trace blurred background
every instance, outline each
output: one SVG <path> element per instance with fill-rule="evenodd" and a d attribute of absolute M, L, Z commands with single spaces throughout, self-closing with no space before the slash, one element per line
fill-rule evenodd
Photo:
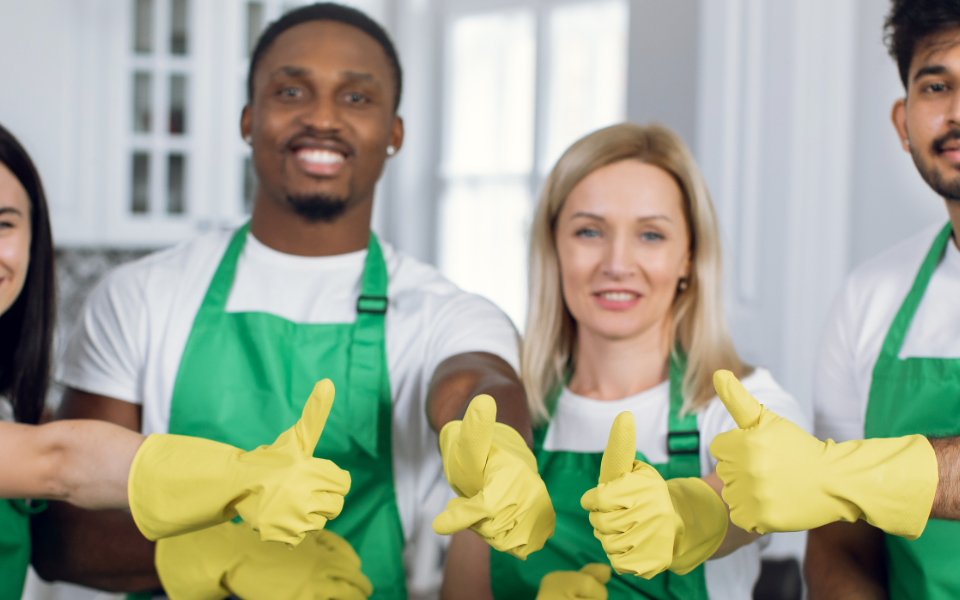
<path fill-rule="evenodd" d="M 881 30 L 889 0 L 348 0 L 385 25 L 397 44 L 405 73 L 402 114 L 408 132 L 403 150 L 391 161 L 379 186 L 374 228 L 399 249 L 440 267 L 452 280 L 497 302 L 522 330 L 525 318 L 527 229 L 532 205 L 553 162 L 570 143 L 594 129 L 620 121 L 661 122 L 677 131 L 699 159 L 719 214 L 725 253 L 725 301 L 738 349 L 749 362 L 766 367 L 809 410 L 813 362 L 825 317 L 844 275 L 867 258 L 928 225 L 947 220 L 943 204 L 922 182 L 889 123 L 890 106 L 903 93 L 893 61 L 886 55 Z M 37 162 L 49 196 L 58 251 L 62 305 L 61 337 L 68 331 L 90 287 L 112 266 L 214 228 L 236 226 L 248 215 L 256 181 L 238 126 L 249 54 L 264 26 L 301 2 L 267 0 L 0 0 L 0 122 L 18 136 Z M 775 535 L 765 551 L 770 558 L 800 556 L 803 535 Z M 51 594 L 33 585 L 34 598 Z"/>

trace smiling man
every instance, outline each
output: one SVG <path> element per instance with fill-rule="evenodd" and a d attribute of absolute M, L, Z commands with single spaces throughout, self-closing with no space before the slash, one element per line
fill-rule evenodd
<path fill-rule="evenodd" d="M 507 317 L 490 302 L 459 290 L 432 268 L 396 251 L 369 232 L 375 185 L 387 159 L 402 148 L 404 124 L 398 114 L 402 76 L 396 52 L 384 30 L 360 12 L 334 4 L 317 4 L 292 11 L 266 29 L 252 56 L 240 133 L 251 146 L 259 183 L 250 226 L 207 235 L 116 270 L 93 292 L 58 378 L 68 388 L 59 417 L 106 419 L 146 433 L 167 432 L 206 437 L 250 449 L 269 442 L 294 422 L 317 379 L 330 378 L 336 386 L 336 399 L 315 453 L 349 471 L 352 483 L 341 513 L 325 527 L 343 537 L 357 551 L 376 598 L 407 598 L 405 576 L 440 569 L 441 541 L 429 528 L 447 493 L 436 432 L 463 413 L 472 397 L 485 392 L 496 398 L 496 417 L 529 443 L 531 433 L 523 389 L 517 377 L 517 334 Z M 152 545 L 141 537 L 127 514 L 88 512 L 61 505 L 37 522 L 35 563 L 41 575 L 111 590 L 135 591 L 159 588 Z M 258 542 L 249 548 L 239 525 L 230 524 L 156 548 L 156 565 L 168 590 L 200 590 L 194 571 L 203 571 L 241 597 L 295 597 L 309 597 L 312 573 L 323 570 L 325 559 L 306 559 L 306 568 L 292 568 L 293 555 L 277 544 L 274 556 Z"/>

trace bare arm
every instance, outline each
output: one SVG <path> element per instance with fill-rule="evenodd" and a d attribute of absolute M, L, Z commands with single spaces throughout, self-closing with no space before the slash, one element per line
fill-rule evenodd
<path fill-rule="evenodd" d="M 490 576 L 490 546 L 471 530 L 465 530 L 453 535 L 451 541 L 444 570 L 444 578 L 440 596 L 441 600 L 493 600 Z"/>
<path fill-rule="evenodd" d="M 32 563 L 39 575 L 44 579 L 66 581 L 110 591 L 129 592 L 159 589 L 160 585 L 153 563 L 154 544 L 142 536 L 128 512 L 119 510 L 89 511 L 63 503 L 52 502 L 49 509 L 31 520 L 33 543 Z M 120 400 L 68 389 L 58 414 L 58 419 L 96 419 L 111 422 L 134 431 L 140 429 L 140 407 Z"/>
<path fill-rule="evenodd" d="M 808 588 L 808 597 L 812 600 L 881 600 L 887 598 L 885 565 L 883 556 L 884 542 L 882 532 L 863 521 L 853 523 L 837 522 L 809 531 L 804 573 Z"/>
<path fill-rule="evenodd" d="M 939 479 L 930 517 L 934 518 L 960 521 L 960 437 L 938 439 L 930 439 L 938 461 Z"/>
<path fill-rule="evenodd" d="M 532 445 L 532 432 L 525 394 L 521 382 L 512 367 L 500 357 L 484 352 L 459 354 L 444 360 L 435 370 L 430 386 L 427 402 L 427 416 L 433 428 L 438 431 L 449 421 L 462 418 L 471 399 L 480 394 L 488 394 L 495 399 L 497 406 L 497 421 L 509 425 L 518 431 L 528 444 Z"/>
<path fill-rule="evenodd" d="M 754 541 L 760 537 L 760 534 L 754 533 L 750 533 L 736 526 L 729 519 L 729 506 L 727 506 L 728 520 L 728 526 L 726 534 L 721 544 L 715 553 L 711 556 L 709 560 L 721 558 L 730 554 L 741 547 L 746 545 Z M 702 478 L 722 499 L 721 492 L 723 488 L 723 483 L 714 470 L 714 472 Z"/>
<path fill-rule="evenodd" d="M 96 509 L 127 507 L 127 478 L 133 458 L 144 439 L 142 435 L 119 426 L 97 421 L 60 421 L 38 426 L 33 426 L 11 423 L 0 423 L 0 454 L 10 459 L 0 464 L 0 497 L 53 499 L 66 501 L 85 508 Z"/>

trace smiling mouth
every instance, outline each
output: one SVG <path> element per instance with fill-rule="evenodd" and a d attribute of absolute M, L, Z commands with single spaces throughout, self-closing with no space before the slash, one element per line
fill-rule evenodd
<path fill-rule="evenodd" d="M 614 302 L 628 302 L 638 298 L 639 294 L 623 291 L 613 291 L 609 292 L 602 292 L 594 294 L 605 301 Z"/>
<path fill-rule="evenodd" d="M 303 147 L 295 150 L 295 155 L 302 170 L 311 175 L 323 177 L 329 177 L 337 175 L 346 162 L 347 156 L 343 153 L 334 149 L 323 148 Z"/>

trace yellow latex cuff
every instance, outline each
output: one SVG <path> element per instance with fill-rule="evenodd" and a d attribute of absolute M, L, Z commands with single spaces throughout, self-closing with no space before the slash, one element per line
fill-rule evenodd
<path fill-rule="evenodd" d="M 536 600 L 607 600 L 608 596 L 606 585 L 611 576 L 611 570 L 609 566 L 598 563 L 589 563 L 579 571 L 557 571 L 549 573 L 542 578 Z"/>
<path fill-rule="evenodd" d="M 451 421 L 440 432 L 440 446 L 446 478 L 459 497 L 449 501 L 446 510 L 434 519 L 433 528 L 439 535 L 449 535 L 468 528 L 474 531 L 495 549 L 523 559 L 534 551 L 541 549 L 554 530 L 555 513 L 544 483 L 538 473 L 536 459 L 519 433 L 507 425 L 496 423 L 496 404 L 491 396 L 481 395 L 472 400 L 462 421 Z"/>
<path fill-rule="evenodd" d="M 762 407 L 743 387 L 733 374 L 727 371 L 717 371 L 713 379 L 716 391 L 740 428 L 715 437 L 710 450 L 718 460 L 717 473 L 724 483 L 723 498 L 730 507 L 732 523 L 748 531 L 762 533 L 811 529 L 836 521 L 852 522 L 860 518 L 888 533 L 914 539 L 922 533 L 930 514 L 939 478 L 936 456 L 928 440 L 920 435 L 886 439 L 879 438 L 835 443 L 831 440 L 823 442 L 808 434 L 795 424 Z"/>
<path fill-rule="evenodd" d="M 143 534 L 152 540 L 193 531 L 229 520 L 238 515 L 260 533 L 262 539 L 296 545 L 308 531 L 320 530 L 341 512 L 344 497 L 350 489 L 350 475 L 330 461 L 314 458 L 313 453 L 334 400 L 334 388 L 330 380 L 323 380 L 316 385 L 304 408 L 301 419 L 269 446 L 262 446 L 250 452 L 209 440 L 175 435 L 150 435 L 135 456 L 128 479 L 129 502 L 134 519 Z"/>
<path fill-rule="evenodd" d="M 726 533 L 728 521 L 726 509 L 722 501 L 706 483 L 696 478 L 684 478 L 665 481 L 653 467 L 636 459 L 635 423 L 632 413 L 624 412 L 616 418 L 602 459 L 599 485 L 585 493 L 581 500 L 582 507 L 590 513 L 590 521 L 614 569 L 620 574 L 629 573 L 648 579 L 668 569 L 679 574 L 686 574 L 711 556 L 717 550 Z"/>
<path fill-rule="evenodd" d="M 349 543 L 330 531 L 325 530 L 307 533 L 302 543 L 292 549 L 277 542 L 261 542 L 258 534 L 246 524 L 228 522 L 217 526 L 180 536 L 160 540 L 156 546 L 155 563 L 164 589 L 171 600 L 221 600 L 233 594 L 246 600 L 364 600 L 372 594 L 372 586 L 361 570 L 361 561 Z"/>

